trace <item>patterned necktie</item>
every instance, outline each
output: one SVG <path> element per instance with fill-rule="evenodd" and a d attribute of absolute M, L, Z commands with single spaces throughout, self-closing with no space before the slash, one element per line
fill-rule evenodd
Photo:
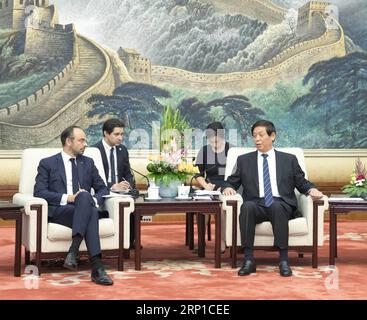
<path fill-rule="evenodd" d="M 264 190 L 264 194 L 265 206 L 269 208 L 274 201 L 272 193 L 270 178 L 268 162 L 267 158 L 268 156 L 268 154 L 262 154 L 263 160 L 263 174 Z"/>
<path fill-rule="evenodd" d="M 113 186 L 116 182 L 115 164 L 114 149 L 116 148 L 112 147 L 110 150 L 110 157 L 111 173 L 111 182 Z"/>
<path fill-rule="evenodd" d="M 76 159 L 74 158 L 70 158 L 71 163 L 72 167 L 72 180 L 73 194 L 76 194 L 79 190 L 79 182 L 77 168 L 76 163 Z"/>

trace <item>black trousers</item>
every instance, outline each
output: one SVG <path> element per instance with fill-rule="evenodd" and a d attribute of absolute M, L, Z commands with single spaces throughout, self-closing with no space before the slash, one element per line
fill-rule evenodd
<path fill-rule="evenodd" d="M 99 233 L 99 214 L 98 210 L 95 206 L 94 198 L 87 192 L 81 192 L 77 197 L 74 204 L 68 204 L 64 206 L 60 206 L 55 209 L 53 216 L 49 218 L 50 222 L 63 225 L 72 229 L 72 236 L 79 234 L 84 238 L 88 251 L 90 257 L 98 255 L 101 253 Z"/>
<path fill-rule="evenodd" d="M 243 247 L 253 248 L 255 235 L 255 229 L 256 225 L 265 221 L 270 221 L 273 229 L 274 239 L 274 246 L 283 249 L 288 249 L 288 244 L 289 232 L 288 221 L 293 218 L 294 208 L 289 205 L 283 200 L 280 198 L 274 198 L 273 204 L 269 207 L 265 207 L 263 198 L 251 201 L 246 201 L 242 204 L 239 218 L 241 237 L 241 243 Z"/>

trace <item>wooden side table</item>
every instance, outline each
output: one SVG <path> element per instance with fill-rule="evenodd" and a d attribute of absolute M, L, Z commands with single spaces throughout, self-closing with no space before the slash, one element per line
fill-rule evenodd
<path fill-rule="evenodd" d="M 135 270 L 141 270 L 141 216 L 147 215 L 164 214 L 169 214 L 173 212 L 189 214 L 194 213 L 192 212 L 198 213 L 199 224 L 198 237 L 199 235 L 198 248 L 199 257 L 205 257 L 205 231 L 201 228 L 205 228 L 205 214 L 215 214 L 215 255 L 214 268 L 221 268 L 221 254 L 220 250 L 221 238 L 221 200 L 177 200 L 168 198 L 164 198 L 160 200 L 145 201 L 141 198 L 137 198 L 134 205 L 135 207 L 134 213 L 135 217 Z M 121 220 L 119 224 L 123 224 L 123 220 Z"/>
<path fill-rule="evenodd" d="M 7 220 L 16 220 L 15 239 L 15 257 L 14 272 L 14 276 L 20 277 L 21 271 L 21 250 L 22 242 L 21 238 L 22 232 L 22 216 L 24 208 L 23 206 L 16 205 L 9 202 L 0 201 L 0 218 Z"/>
<path fill-rule="evenodd" d="M 363 211 L 367 214 L 367 201 L 360 200 L 346 199 L 348 198 L 343 199 L 338 195 L 332 195 L 329 199 L 329 215 L 330 219 L 329 226 L 329 232 L 330 236 L 329 243 L 329 265 L 335 265 L 335 259 L 337 256 L 337 215 L 345 215 L 353 211 Z"/>

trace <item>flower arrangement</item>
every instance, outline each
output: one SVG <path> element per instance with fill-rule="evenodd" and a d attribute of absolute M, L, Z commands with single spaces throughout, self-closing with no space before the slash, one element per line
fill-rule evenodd
<path fill-rule="evenodd" d="M 163 146 L 163 150 L 160 155 L 156 156 L 149 155 L 148 159 L 150 162 L 147 166 L 148 173 L 148 177 L 153 180 L 157 183 L 162 183 L 166 185 L 173 181 L 179 181 L 183 183 L 192 175 L 199 172 L 197 167 L 194 166 L 193 163 L 187 161 L 187 151 L 183 148 L 178 148 L 175 140 L 173 139 L 170 144 L 166 144 Z"/>
<path fill-rule="evenodd" d="M 359 158 L 358 158 L 355 165 L 355 168 L 351 177 L 350 183 L 342 188 L 343 192 L 347 194 L 351 197 L 363 197 L 367 196 L 367 175 L 365 166 Z"/>

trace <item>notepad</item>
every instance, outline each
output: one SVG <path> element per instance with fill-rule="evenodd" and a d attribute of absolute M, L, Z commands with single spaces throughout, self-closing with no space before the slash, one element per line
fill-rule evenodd
<path fill-rule="evenodd" d="M 103 198 L 108 198 L 119 197 L 128 198 L 132 198 L 132 196 L 128 194 L 123 194 L 111 192 L 110 193 L 109 195 L 104 195 Z"/>
<path fill-rule="evenodd" d="M 207 190 L 196 190 L 195 193 L 195 195 L 201 196 L 208 195 L 221 195 L 221 192 L 216 190 L 211 191 Z"/>
<path fill-rule="evenodd" d="M 204 196 L 206 195 L 202 195 L 200 196 L 195 196 L 194 195 L 193 200 L 212 200 L 211 196 L 208 195 Z"/>

